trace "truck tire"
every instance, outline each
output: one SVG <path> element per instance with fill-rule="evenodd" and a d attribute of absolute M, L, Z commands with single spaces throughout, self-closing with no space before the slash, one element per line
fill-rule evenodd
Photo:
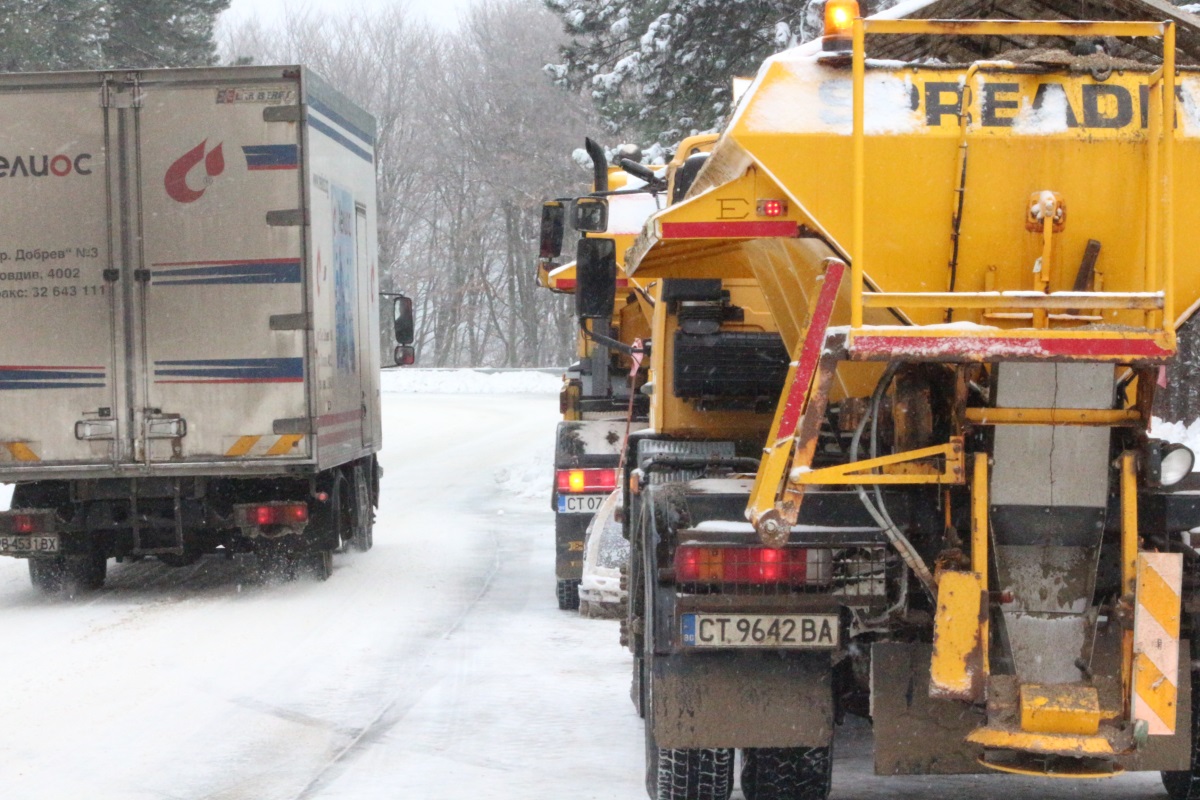
<path fill-rule="evenodd" d="M 578 591 L 581 582 L 578 580 L 557 580 L 556 590 L 559 610 L 578 610 L 580 601 Z"/>
<path fill-rule="evenodd" d="M 93 591 L 102 588 L 106 580 L 107 564 L 107 557 L 98 551 L 84 555 L 72 556 L 65 556 L 65 590 L 73 597 L 76 591 Z"/>
<path fill-rule="evenodd" d="M 29 558 L 28 563 L 29 574 L 32 586 L 37 590 L 46 594 L 55 594 L 61 591 L 63 587 L 65 574 L 65 566 L 60 558 Z"/>
<path fill-rule="evenodd" d="M 359 552 L 369 551 L 373 546 L 374 508 L 372 502 L 371 482 L 367 476 L 367 469 L 360 464 L 352 470 L 350 492 L 353 497 L 352 511 L 350 527 L 351 532 L 350 545 Z"/>
<path fill-rule="evenodd" d="M 658 748 L 653 738 L 652 723 L 648 718 L 646 722 L 646 786 L 649 796 L 655 800 L 729 800 L 734 785 L 734 750 L 730 748 L 698 748 L 678 749 Z"/>
<path fill-rule="evenodd" d="M 831 790 L 832 760 L 831 747 L 799 748 L 748 748 L 743 751 L 743 766 L 741 774 L 741 786 L 747 800 L 826 800 Z"/>

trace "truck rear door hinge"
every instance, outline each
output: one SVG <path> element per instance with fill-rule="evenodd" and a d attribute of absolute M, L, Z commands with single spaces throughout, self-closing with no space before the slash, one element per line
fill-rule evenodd
<path fill-rule="evenodd" d="M 311 313 L 302 312 L 293 314 L 271 315 L 269 319 L 269 330 L 278 331 L 313 330 Z"/>
<path fill-rule="evenodd" d="M 151 270 L 143 268 L 141 268 L 134 271 L 134 277 L 135 281 L 143 283 L 149 283 L 151 280 Z"/>
<path fill-rule="evenodd" d="M 263 111 L 263 120 L 266 122 L 284 122 L 293 123 L 300 122 L 302 118 L 302 111 L 301 107 L 294 105 L 289 106 L 268 106 Z"/>
<path fill-rule="evenodd" d="M 273 420 L 272 431 L 273 435 L 295 435 L 297 434 L 306 435 L 314 433 L 316 429 L 315 421 L 307 417 L 299 417 L 295 418 L 285 418 Z"/>
<path fill-rule="evenodd" d="M 267 211 L 266 220 L 267 225 L 275 227 L 296 227 L 308 225 L 307 215 L 304 209 L 288 209 L 284 210 Z"/>

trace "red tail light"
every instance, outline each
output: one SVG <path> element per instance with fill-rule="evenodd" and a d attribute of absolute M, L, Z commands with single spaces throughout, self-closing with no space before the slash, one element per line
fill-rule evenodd
<path fill-rule="evenodd" d="M 791 584 L 805 584 L 808 579 L 808 550 L 799 548 L 776 549 L 763 547 L 712 547 L 685 545 L 678 548 L 675 555 L 675 575 L 678 583 Z"/>
<path fill-rule="evenodd" d="M 306 504 L 300 503 L 285 503 L 254 506 L 249 509 L 248 519 L 254 526 L 285 525 L 308 522 L 308 509 Z"/>
<path fill-rule="evenodd" d="M 779 217 L 787 215 L 787 205 L 785 201 L 776 199 L 769 199 L 765 200 L 759 200 L 757 204 L 757 215 L 767 217 Z"/>
<path fill-rule="evenodd" d="M 572 469 L 572 470 L 556 470 L 556 488 L 559 493 L 609 493 L 617 489 L 617 469 Z"/>
<path fill-rule="evenodd" d="M 17 514 L 13 519 L 13 526 L 15 534 L 32 534 L 38 532 L 39 528 L 36 518 L 30 515 L 24 514 Z"/>

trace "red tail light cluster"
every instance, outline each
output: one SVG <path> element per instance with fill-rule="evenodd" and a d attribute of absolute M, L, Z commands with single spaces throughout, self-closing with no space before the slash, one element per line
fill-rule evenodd
<path fill-rule="evenodd" d="M 675 575 L 677 583 L 708 584 L 805 584 L 808 579 L 808 550 L 799 548 L 733 547 L 718 547 L 685 545 L 678 548 L 675 555 Z"/>
<path fill-rule="evenodd" d="M 596 493 L 600 492 L 609 493 L 615 490 L 617 486 L 617 469 L 571 469 L 571 470 L 556 470 L 556 488 L 559 493 Z"/>
<path fill-rule="evenodd" d="M 254 506 L 249 507 L 248 519 L 252 524 L 257 526 L 280 525 L 287 525 L 308 522 L 308 506 L 303 503 L 285 503 Z"/>
<path fill-rule="evenodd" d="M 0 513 L 0 534 L 21 535 L 30 535 L 54 532 L 54 511 L 17 511 Z"/>

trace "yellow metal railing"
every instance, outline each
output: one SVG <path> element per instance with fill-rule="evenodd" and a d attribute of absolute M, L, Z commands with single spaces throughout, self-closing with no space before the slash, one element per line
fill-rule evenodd
<path fill-rule="evenodd" d="M 862 329 L 864 307 L 896 307 L 903 304 L 918 307 L 967 308 L 1020 308 L 1042 311 L 1053 308 L 1089 308 L 1144 310 L 1148 329 L 1157 324 L 1173 346 L 1175 320 L 1173 303 L 1174 249 L 1173 187 L 1176 53 L 1176 30 L 1173 22 L 1126 22 L 874 19 L 857 18 L 853 27 L 853 116 L 852 139 L 853 175 L 853 229 L 851 245 L 851 328 Z M 1163 37 L 1163 66 L 1151 74 L 1148 86 L 1150 90 L 1146 240 L 1143 293 L 1102 293 L 1085 299 L 1077 293 L 1040 294 L 1032 292 L 867 293 L 865 286 L 865 76 L 866 72 L 865 35 L 1067 36 Z"/>

